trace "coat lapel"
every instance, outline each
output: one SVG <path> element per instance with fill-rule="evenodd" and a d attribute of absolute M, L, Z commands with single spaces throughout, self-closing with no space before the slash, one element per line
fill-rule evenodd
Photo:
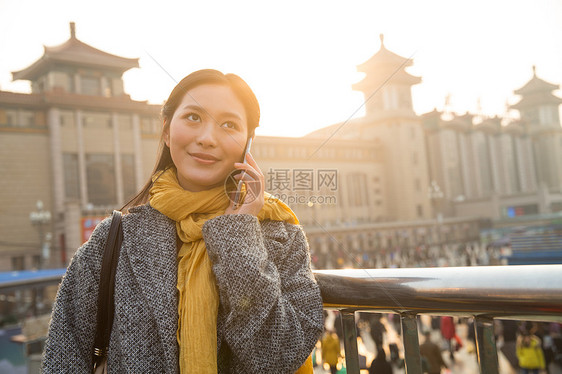
<path fill-rule="evenodd" d="M 131 223 L 129 243 L 126 247 L 135 278 L 138 282 L 142 295 L 147 299 L 147 307 L 155 317 L 161 339 L 164 346 L 168 372 L 176 372 L 178 356 L 177 345 L 177 328 L 178 314 L 177 283 L 176 236 L 176 230 L 175 223 L 148 205 L 134 209 L 133 215 L 138 212 L 138 218 L 134 216 Z M 126 225 L 124 225 L 125 236 L 128 231 Z M 125 242 L 129 239 L 125 237 Z"/>

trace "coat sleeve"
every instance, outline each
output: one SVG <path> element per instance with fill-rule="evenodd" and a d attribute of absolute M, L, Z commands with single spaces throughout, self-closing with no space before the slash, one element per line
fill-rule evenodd
<path fill-rule="evenodd" d="M 222 333 L 229 347 L 235 366 L 240 366 L 245 373 L 293 373 L 301 366 L 312 351 L 323 330 L 323 307 L 320 292 L 311 270 L 308 246 L 302 227 L 279 222 L 278 236 L 271 240 L 269 251 L 266 247 L 261 225 L 255 216 L 242 214 L 238 215 L 223 215 L 207 221 L 203 227 L 203 235 L 219 288 L 222 312 L 226 317 Z"/>
<path fill-rule="evenodd" d="M 106 219 L 97 226 L 89 240 L 79 248 L 70 263 L 59 287 L 53 308 L 42 363 L 42 373 L 90 373 L 93 365 L 91 358 L 94 343 L 97 307 L 97 300 L 101 267 L 102 255 L 109 229 L 111 219 Z"/>

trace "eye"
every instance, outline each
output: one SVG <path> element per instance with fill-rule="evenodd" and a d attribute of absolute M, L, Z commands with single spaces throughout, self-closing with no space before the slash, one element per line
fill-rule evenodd
<path fill-rule="evenodd" d="M 221 127 L 225 127 L 227 128 L 234 129 L 238 128 L 237 124 L 234 122 L 226 122 L 222 124 Z"/>
<path fill-rule="evenodd" d="M 183 117 L 189 120 L 189 121 L 193 121 L 196 122 L 200 120 L 200 116 L 198 114 L 194 113 L 189 113 Z"/>

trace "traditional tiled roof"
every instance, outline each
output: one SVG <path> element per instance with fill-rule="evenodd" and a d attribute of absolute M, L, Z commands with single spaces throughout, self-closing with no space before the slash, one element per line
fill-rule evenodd
<path fill-rule="evenodd" d="M 495 117 L 486 118 L 479 124 L 474 127 L 481 130 L 486 130 L 490 132 L 497 132 L 501 130 L 502 129 L 501 122 L 501 118 L 498 116 L 493 116 Z"/>
<path fill-rule="evenodd" d="M 366 73 L 366 76 L 360 81 L 352 85 L 352 88 L 359 91 L 372 90 L 374 86 L 380 85 L 386 83 L 387 81 L 398 82 L 405 84 L 412 85 L 417 84 L 421 82 L 421 78 L 407 73 L 404 69 L 413 64 L 413 59 L 402 57 L 388 50 L 384 45 L 384 36 L 380 34 L 381 44 L 379 51 L 365 62 L 357 66 L 357 71 Z"/>
<path fill-rule="evenodd" d="M 468 112 L 461 115 L 455 114 L 452 119 L 443 123 L 444 127 L 461 130 L 462 131 L 469 131 L 473 129 L 473 121 L 474 115 Z"/>
<path fill-rule="evenodd" d="M 54 106 L 60 108 L 104 109 L 113 110 L 132 111 L 149 115 L 158 115 L 161 107 L 160 105 L 149 104 L 145 101 L 139 101 L 131 100 L 129 96 L 113 97 L 106 97 L 65 93 L 63 92 L 50 92 L 38 94 L 18 93 L 4 91 L 0 91 L 0 105 L 6 105 L 25 106 L 43 108 Z"/>
<path fill-rule="evenodd" d="M 559 85 L 556 85 L 545 81 L 537 77 L 536 70 L 535 66 L 533 66 L 533 76 L 529 82 L 528 82 L 522 87 L 514 91 L 515 94 L 524 96 L 525 95 L 536 93 L 548 93 L 554 90 L 559 89 Z"/>
<path fill-rule="evenodd" d="M 399 66 L 403 65 L 405 67 L 411 66 L 413 63 L 412 59 L 405 58 L 394 53 L 387 49 L 384 45 L 384 35 L 382 34 L 380 35 L 381 45 L 379 51 L 365 62 L 357 66 L 357 70 L 361 72 L 368 72 L 377 67 L 381 65 L 386 65 Z"/>
<path fill-rule="evenodd" d="M 138 58 L 126 58 L 107 53 L 97 49 L 77 39 L 75 35 L 73 24 L 71 24 L 71 35 L 70 39 L 60 45 L 51 47 L 44 46 L 44 55 L 27 68 L 12 73 L 14 80 L 33 80 L 51 68 L 55 63 L 64 65 L 99 68 L 113 70 L 122 73 L 127 70 L 135 67 L 139 67 Z"/>
<path fill-rule="evenodd" d="M 551 104 L 558 105 L 562 103 L 562 99 L 548 92 L 541 95 L 524 96 L 520 101 L 515 104 L 511 105 L 510 108 L 519 109 L 539 106 L 540 105 Z"/>

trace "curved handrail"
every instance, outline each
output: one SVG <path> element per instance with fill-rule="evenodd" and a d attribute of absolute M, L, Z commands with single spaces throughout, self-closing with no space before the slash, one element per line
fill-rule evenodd
<path fill-rule="evenodd" d="M 474 328 L 476 339 L 477 355 L 481 372 L 488 374 L 498 374 L 499 370 L 494 331 L 493 318 L 562 322 L 562 265 L 522 265 L 518 266 L 486 266 L 464 267 L 374 269 L 316 270 L 314 274 L 321 291 L 325 309 L 337 309 L 341 311 L 348 374 L 359 374 L 359 370 L 354 311 L 392 312 L 400 314 L 406 374 L 422 374 L 416 318 L 416 314 L 475 316 Z"/>
<path fill-rule="evenodd" d="M 521 265 L 519 266 L 490 266 L 422 268 L 370 269 L 316 270 L 314 273 L 321 290 L 325 309 L 367 310 L 383 312 L 468 316 L 482 315 L 507 319 L 529 319 L 562 322 L 562 265 Z"/>

